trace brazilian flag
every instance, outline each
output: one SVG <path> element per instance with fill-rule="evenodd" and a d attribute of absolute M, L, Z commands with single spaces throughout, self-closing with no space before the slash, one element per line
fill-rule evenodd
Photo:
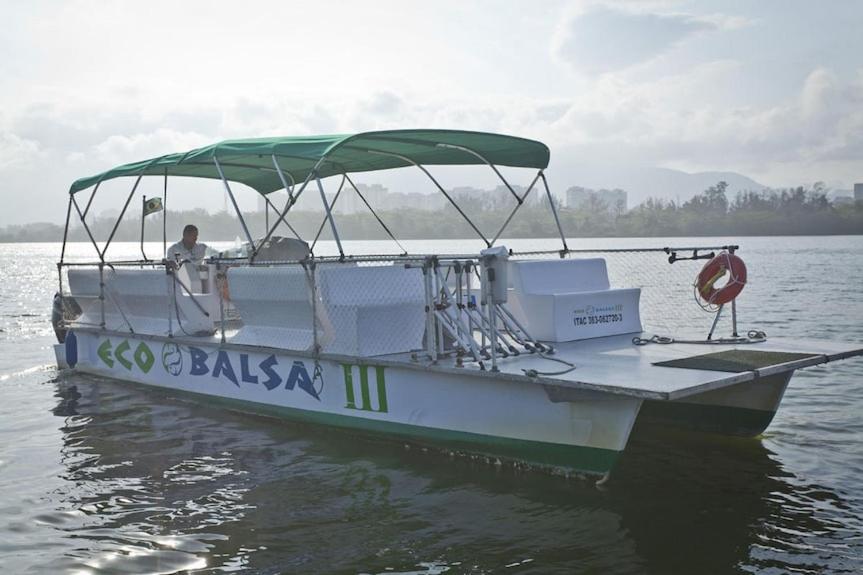
<path fill-rule="evenodd" d="M 145 200 L 143 210 L 143 215 L 146 216 L 161 211 L 163 208 L 162 199 L 158 197 L 153 197 Z"/>

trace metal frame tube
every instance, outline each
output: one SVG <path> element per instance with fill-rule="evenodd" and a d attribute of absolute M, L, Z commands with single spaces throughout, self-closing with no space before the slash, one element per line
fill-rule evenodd
<path fill-rule="evenodd" d="M 146 210 L 146 195 L 142 195 L 142 207 L 141 226 L 140 249 L 143 257 L 145 261 L 149 261 L 149 258 L 147 258 L 144 247 L 145 220 L 146 216 L 145 212 Z"/>
<path fill-rule="evenodd" d="M 280 213 L 278 209 L 272 201 L 265 195 L 263 195 L 266 203 L 267 209 L 266 213 L 267 215 L 267 222 L 266 226 L 269 230 L 269 223 L 268 219 L 269 215 L 269 210 L 270 206 L 276 214 Z M 283 222 L 294 235 L 299 240 L 303 241 L 301 237 L 295 229 L 287 220 Z M 290 197 L 287 201 L 290 202 Z"/>
<path fill-rule="evenodd" d="M 407 250 L 403 247 L 390 230 L 374 210 L 370 204 L 359 190 L 352 180 L 348 177 L 347 173 L 343 173 L 343 175 L 360 198 L 378 222 L 390 237 L 399 247 L 402 251 L 403 255 L 407 255 Z"/>
<path fill-rule="evenodd" d="M 564 253 L 565 252 L 569 251 L 565 237 L 555 205 L 544 172 L 540 170 L 540 178 L 542 179 L 549 203 L 550 208 L 553 214 L 562 241 Z"/>
<path fill-rule="evenodd" d="M 479 153 L 469 148 L 464 146 L 445 143 L 437 143 L 436 147 L 460 150 L 470 154 L 480 159 L 490 167 L 504 184 L 515 198 L 519 204 L 523 201 L 514 190 L 508 182 L 499 171 L 495 165 Z"/>
<path fill-rule="evenodd" d="M 99 267 L 99 275 L 100 293 L 99 297 L 100 301 L 100 326 L 103 331 L 106 327 L 106 315 L 105 308 L 104 285 L 104 262 L 100 262 Z"/>
<path fill-rule="evenodd" d="M 492 245 L 497 241 L 517 212 L 521 207 L 524 201 L 532 190 L 540 177 L 541 171 L 539 171 L 524 194 L 522 195 L 517 204 L 511 212 L 497 233 L 491 241 Z"/>
<path fill-rule="evenodd" d="M 119 216 L 118 217 L 101 253 L 101 258 L 104 262 L 104 256 L 107 251 L 122 220 L 134 195 L 147 168 L 145 167 L 138 175 L 130 193 Z"/>
<path fill-rule="evenodd" d="M 74 195 L 70 195 L 71 200 L 81 220 L 83 226 L 88 236 L 91 241 L 98 256 L 101 262 L 104 262 L 104 259 L 96 241 L 86 222 L 78 204 L 74 197 Z"/>
<path fill-rule="evenodd" d="M 315 178 L 326 213 L 326 217 L 329 219 L 331 227 L 337 246 L 339 253 L 342 258 L 345 256 L 335 223 L 329 206 L 327 202 L 324 190 L 317 172 L 315 172 L 316 176 Z"/>
<path fill-rule="evenodd" d="M 255 253 L 254 246 L 254 242 L 243 217 L 227 179 L 226 178 L 216 155 L 214 153 L 213 160 L 215 165 L 224 185 L 225 189 L 229 196 L 233 205 L 233 206 L 248 240 L 253 253 Z"/>
<path fill-rule="evenodd" d="M 343 189 L 347 177 L 343 175 L 343 178 L 337 191 L 332 201 L 329 205 L 329 210 L 325 213 L 327 214 L 331 213 L 332 209 L 334 209 L 335 204 L 341 193 Z M 318 240 L 327 221 L 327 217 L 326 214 L 322 221 L 314 238 L 311 246 L 310 251 L 313 251 L 316 244 Z M 324 195 L 324 202 L 326 202 Z"/>
<path fill-rule="evenodd" d="M 163 200 L 163 247 L 162 258 L 166 257 L 167 253 L 167 200 L 168 180 L 167 167 L 164 173 Z"/>
<path fill-rule="evenodd" d="M 305 189 L 315 173 L 317 168 L 323 160 L 323 157 L 316 165 L 314 170 L 310 171 L 306 179 L 301 187 L 293 198 L 294 199 L 287 202 L 285 208 L 280 212 L 279 217 L 274 225 L 269 230 L 260 243 L 261 246 L 265 244 L 270 238 L 279 224 L 283 221 L 287 223 L 284 219 L 290 209 L 296 202 Z M 259 246 L 254 249 L 249 262 L 253 262 L 257 254 Z"/>
<path fill-rule="evenodd" d="M 82 218 L 85 218 L 88 213 L 94 198 L 100 186 L 102 180 L 97 181 L 83 212 Z"/>
<path fill-rule="evenodd" d="M 424 166 L 405 156 L 389 152 L 384 152 L 376 150 L 366 150 L 368 153 L 380 155 L 384 155 L 398 158 L 415 166 L 424 172 L 427 177 L 431 180 L 438 189 L 455 208 L 477 234 L 483 240 L 487 247 L 491 247 L 491 243 L 488 240 L 458 205 Z"/>
<path fill-rule="evenodd" d="M 288 194 L 290 200 L 292 201 L 293 199 L 292 191 L 296 184 L 295 180 L 291 174 L 283 172 L 278 162 L 275 154 L 272 154 L 271 156 L 274 166 L 282 184 Z M 292 185 L 288 186 L 285 175 L 291 179 L 291 184 Z"/>

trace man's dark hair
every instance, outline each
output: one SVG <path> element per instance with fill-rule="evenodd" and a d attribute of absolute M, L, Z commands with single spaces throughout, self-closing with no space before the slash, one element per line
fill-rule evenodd
<path fill-rule="evenodd" d="M 183 231 L 183 235 L 185 235 L 192 232 L 198 232 L 198 228 L 194 225 L 190 224 L 184 227 Z"/>

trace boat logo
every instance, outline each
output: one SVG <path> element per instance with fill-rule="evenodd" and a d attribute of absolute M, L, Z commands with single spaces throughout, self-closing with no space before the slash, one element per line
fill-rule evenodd
<path fill-rule="evenodd" d="M 161 355 L 163 366 L 166 372 L 173 376 L 179 376 L 182 371 L 183 365 L 183 356 L 179 346 L 175 343 L 170 342 L 163 345 Z"/>

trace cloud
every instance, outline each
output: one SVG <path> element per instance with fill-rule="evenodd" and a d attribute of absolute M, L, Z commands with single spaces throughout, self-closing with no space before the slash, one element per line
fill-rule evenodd
<path fill-rule="evenodd" d="M 4 131 L 0 131 L 0 170 L 22 169 L 32 165 L 39 153 L 39 147 L 37 143 L 20 137 L 16 134 Z"/>
<path fill-rule="evenodd" d="M 669 50 L 693 34 L 704 31 L 715 30 L 725 25 L 717 16 L 700 18 L 684 14 L 663 13 L 623 8 L 618 5 L 594 5 L 576 12 L 569 16 L 558 30 L 554 41 L 554 53 L 559 59 L 578 71 L 589 74 L 600 74 L 623 70 L 651 60 Z"/>

